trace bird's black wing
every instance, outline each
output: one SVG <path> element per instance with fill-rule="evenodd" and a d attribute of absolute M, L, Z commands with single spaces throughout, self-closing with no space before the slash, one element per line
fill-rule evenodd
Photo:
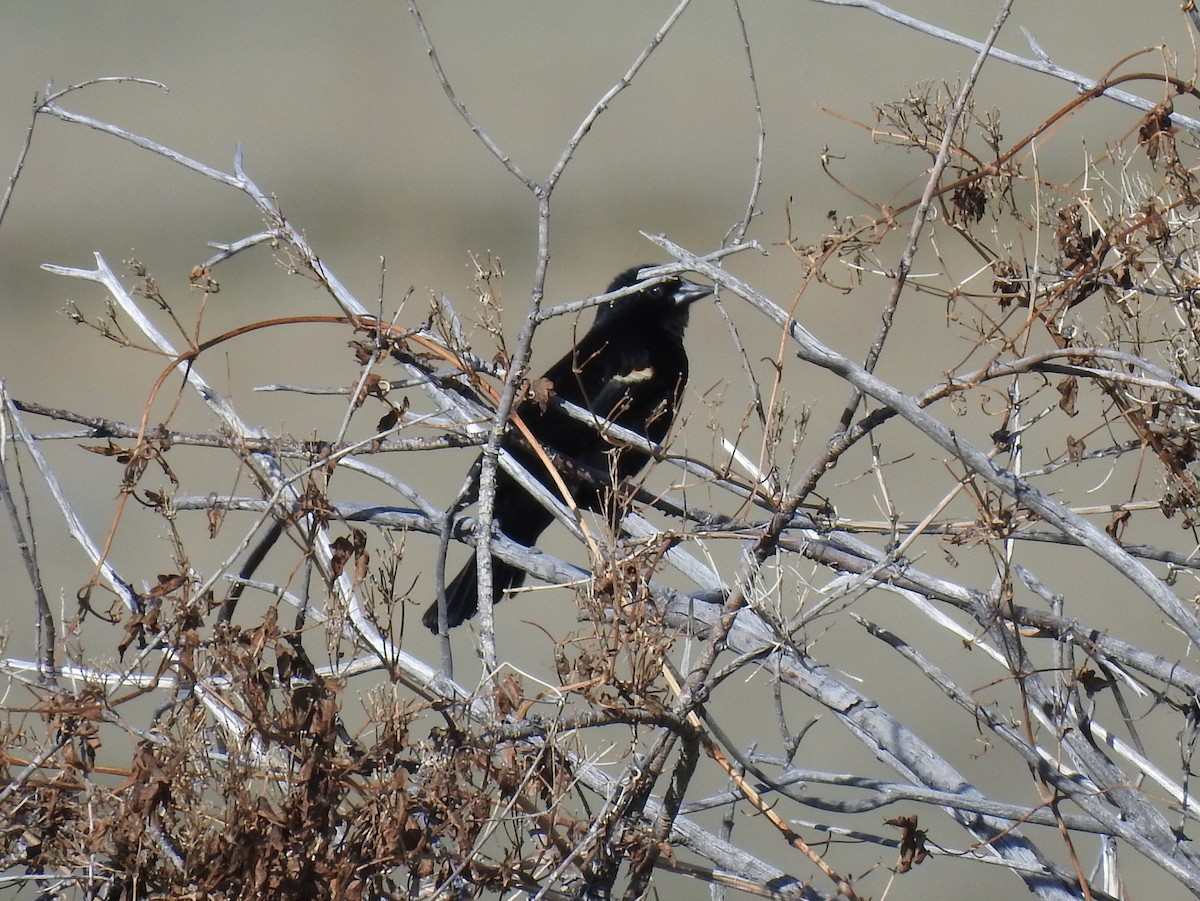
<path fill-rule="evenodd" d="M 668 430 L 679 392 L 687 377 L 686 358 L 681 348 L 675 350 L 668 341 L 657 345 L 638 336 L 625 336 L 606 329 L 597 334 L 594 330 L 585 335 L 574 350 L 551 367 L 544 376 L 552 385 L 556 396 L 655 440 L 661 440 Z M 572 418 L 551 405 L 544 410 L 535 402 L 526 401 L 518 411 L 533 433 L 543 445 L 565 456 L 586 464 L 598 464 L 611 447 L 598 433 L 595 426 Z"/>

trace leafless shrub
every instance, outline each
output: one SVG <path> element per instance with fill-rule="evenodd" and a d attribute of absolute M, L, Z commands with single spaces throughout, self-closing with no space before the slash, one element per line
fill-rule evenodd
<path fill-rule="evenodd" d="M 961 85 L 922 86 L 879 107 L 863 138 L 900 145 L 931 160 L 925 189 L 899 204 L 872 203 L 832 156 L 824 164 L 854 209 L 829 215 L 827 235 L 789 236 L 797 294 L 782 305 L 722 268 L 725 257 L 756 247 L 739 241 L 702 255 L 652 236 L 678 264 L 715 282 L 730 320 L 730 354 L 746 361 L 743 390 L 712 410 L 712 458 L 653 448 L 673 484 L 621 485 L 607 519 L 558 510 L 580 540 L 587 568 L 493 536 L 491 550 L 578 597 L 578 625 L 500 644 L 485 597 L 477 632 L 483 675 L 474 688 L 456 682 L 449 640 L 434 665 L 412 651 L 419 607 L 434 595 L 448 544 L 490 534 L 491 499 L 486 487 L 474 522 L 375 464 L 384 455 L 435 461 L 440 450 L 482 444 L 494 451 L 528 379 L 524 368 L 537 325 L 580 306 L 531 307 L 519 336 L 505 337 L 496 314 L 503 273 L 496 260 L 477 260 L 483 341 L 473 346 L 454 306 L 438 297 L 384 319 L 367 312 L 240 164 L 226 174 L 62 106 L 65 92 L 42 99 L 36 114 L 94 127 L 243 192 L 263 216 L 263 229 L 195 265 L 186 290 L 212 296 L 225 259 L 261 249 L 321 288 L 332 307 L 204 337 L 203 313 L 177 318 L 172 281 L 131 260 L 132 289 L 98 256 L 96 269 L 46 268 L 103 286 L 102 313 L 73 305 L 70 318 L 123 345 L 153 350 L 163 362 L 143 409 L 123 423 L 2 395 L 8 442 L 2 492 L 19 537 L 28 531 L 16 506 L 36 472 L 95 565 L 73 620 L 57 622 L 40 586 L 53 580 L 25 539 L 39 658 L 4 657 L 3 862 L 52 893 L 84 897 L 367 898 L 522 892 L 539 897 L 642 897 L 654 872 L 773 898 L 865 897 L 935 856 L 1002 866 L 1041 898 L 1120 897 L 1129 853 L 1200 895 L 1190 782 L 1200 687 L 1195 667 L 1198 421 L 1196 300 L 1200 277 L 1195 131 L 1174 110 L 1200 96 L 1186 80 L 1117 69 L 1026 135 L 1006 139 L 1000 113 L 974 109 L 976 68 Z M 300 441 L 253 426 L 205 378 L 211 352 L 306 323 L 330 328 L 329 350 L 359 372 L 322 401 L 343 410 L 340 429 Z M 1070 180 L 1044 179 L 1033 149 L 1118 86 L 1148 88 L 1168 98 L 1139 112 Z M 121 493 L 108 535 L 88 534 L 40 449 L 48 440 L 86 436 L 81 449 L 111 459 Z M 818 282 L 882 303 L 879 332 L 862 364 L 825 345 L 793 317 L 800 298 Z M 843 379 L 851 394 L 834 432 L 812 435 L 795 358 Z M 127 572 L 110 562 L 133 516 L 158 517 L 173 546 L 171 564 Z M 554 188 L 577 143 L 674 22 L 682 5 L 620 83 L 591 112 L 545 182 L 534 181 L 482 136 L 548 216 Z M 910 305 L 932 297 L 943 311 L 945 330 L 914 351 L 893 346 Z M 924 354 L 925 387 L 902 391 L 877 373 L 885 351 Z M 196 481 L 178 452 L 193 446 L 220 457 L 239 480 Z M 1079 597 L 1080 559 L 1111 576 L 1111 597 Z M 180 428 L 190 386 L 217 425 L 204 432 Z M 779 353 L 760 368 L 739 342 L 744 332 L 770 336 Z M 970 755 L 941 749 L 934 719 L 976 742 Z M 353 503 L 343 487 L 351 476 L 373 480 L 377 504 Z M 934 277 L 912 267 L 955 246 L 960 254 Z M 830 729 L 848 750 L 832 757 L 807 750 Z M 882 516 L 869 519 L 854 484 L 869 480 Z M 31 418 L 82 429 L 33 437 Z M 548 254 L 543 233 L 533 297 L 540 299 Z M 163 313 L 178 335 L 164 336 L 148 311 Z M 481 467 L 485 487 L 498 465 L 490 453 Z"/>

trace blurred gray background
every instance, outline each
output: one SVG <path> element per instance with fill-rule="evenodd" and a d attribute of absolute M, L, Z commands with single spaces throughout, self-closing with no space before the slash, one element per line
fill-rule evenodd
<path fill-rule="evenodd" d="M 98 86 L 66 98 L 65 106 L 121 125 L 227 170 L 236 144 L 243 145 L 248 173 L 273 195 L 337 274 L 369 305 L 378 292 L 380 256 L 388 260 L 388 301 L 394 303 L 412 285 L 464 300 L 470 283 L 469 254 L 496 253 L 506 265 L 506 304 L 519 317 L 535 259 L 536 218 L 534 200 L 483 148 L 445 100 L 403 3 L 210 3 L 201 9 L 177 4 L 8 2 L 0 13 L 0 152 L 15 162 L 35 92 L 103 75 L 133 74 L 163 81 L 170 93 L 140 86 Z M 662 232 L 695 251 L 712 249 L 745 210 L 755 159 L 754 113 L 739 29 L 729 3 L 694 3 L 630 89 L 618 97 L 579 150 L 554 199 L 549 297 L 584 297 L 630 262 L 660 257 L 636 232 Z M 55 315 L 67 297 L 86 299 L 86 287 L 38 271 L 41 262 L 88 266 L 95 250 L 114 263 L 136 254 L 166 287 L 182 292 L 187 269 L 210 254 L 204 242 L 236 239 L 260 225 L 243 197 L 104 135 L 44 118 L 0 237 L 0 301 L 4 315 L 3 373 L 14 393 L 78 391 L 80 374 L 98 361 L 95 344 Z M 793 232 L 802 242 L 818 239 L 828 210 L 862 212 L 862 206 L 820 173 L 819 154 L 848 155 L 837 171 L 872 199 L 908 198 L 927 159 L 897 150 L 872 154 L 862 132 L 818 108 L 870 123 L 872 103 L 897 99 L 918 81 L 955 82 L 971 66 L 972 54 L 859 10 L 801 3 L 745 6 L 767 129 L 765 180 L 752 236 L 770 246 L 785 238 L 788 197 Z M 448 74 L 485 129 L 533 178 L 543 178 L 581 118 L 645 45 L 673 7 L 670 3 L 429 4 L 423 12 Z M 1057 63 L 1096 77 L 1133 50 L 1166 42 L 1184 53 L 1192 46 L 1175 2 L 1057 2 L 1018 5 L 999 45 L 1029 54 L 1017 26 L 1027 26 Z M 1073 96 L 1071 86 L 992 61 L 983 76 L 977 105 L 1000 107 L 1010 136 L 1022 133 Z M 263 266 L 236 262 L 218 306 L 251 304 L 265 314 L 300 307 L 304 289 Z M 908 0 L 901 11 L 982 40 L 995 15 L 994 4 Z M 775 247 L 767 260 L 740 257 L 733 267 L 785 300 L 798 283 L 787 249 Z M 846 325 L 845 309 L 809 301 L 806 322 Z M 1097 104 L 1067 127 L 1105 135 L 1104 113 Z M 1130 68 L 1161 69 L 1152 53 Z M 854 336 L 825 335 L 851 347 Z"/>
<path fill-rule="evenodd" d="M 45 3 L 8 0 L 0 12 L 0 172 L 16 164 L 35 93 L 99 76 L 136 75 L 163 81 L 170 93 L 139 85 L 101 85 L 67 97 L 62 105 L 140 133 L 227 171 L 237 144 L 244 148 L 246 169 L 364 304 L 374 309 L 385 257 L 387 310 L 414 288 L 408 322 L 420 321 L 430 289 L 469 309 L 473 253 L 502 259 L 507 323 L 520 323 L 535 262 L 537 221 L 535 200 L 471 135 L 441 91 L 404 3 Z M 0 235 L 0 375 L 16 397 L 127 420 L 136 419 L 161 360 L 110 344 L 60 314 L 69 299 L 93 317 L 104 309 L 101 288 L 39 271 L 44 262 L 90 267 L 97 251 L 114 264 L 135 257 L 147 265 L 186 323 L 199 305 L 187 272 L 212 253 L 205 242 L 236 240 L 262 227 L 248 198 L 113 138 L 43 117 Z M 625 265 L 663 259 L 637 232 L 661 232 L 698 253 L 712 250 L 745 211 L 754 172 L 756 124 L 741 35 L 730 3 L 695 2 L 629 88 L 617 97 L 582 145 L 553 198 L 548 298 L 554 302 L 596 294 Z M 919 191 L 927 156 L 871 145 L 868 135 L 845 120 L 873 121 L 872 104 L 897 99 L 919 81 L 955 83 L 972 65 L 973 54 L 858 10 L 807 2 L 744 5 L 767 133 L 760 213 L 749 230 L 770 255 L 742 254 L 729 267 L 787 307 L 802 273 L 785 241 L 789 231 L 801 244 L 819 240 L 830 212 L 863 213 L 863 206 L 821 173 L 820 156 L 827 147 L 841 177 L 871 199 L 903 201 Z M 422 11 L 448 76 L 483 127 L 534 179 L 543 179 L 581 119 L 649 41 L 674 4 L 645 2 L 458 4 L 428 2 Z M 1026 26 L 1056 63 L 1097 78 L 1130 52 L 1164 43 L 1187 55 L 1193 46 L 1175 0 L 1058 0 L 1018 5 L 998 45 L 1028 56 L 1019 26 Z M 330 424 L 311 415 L 311 404 L 246 393 L 246 386 L 270 381 L 341 384 L 356 374 L 338 339 L 314 328 L 263 341 L 261 353 L 209 360 L 206 376 L 231 393 L 247 420 L 299 436 Z M 221 267 L 202 331 L 207 336 L 257 318 L 332 310 L 326 299 L 260 249 Z M 999 107 L 1010 139 L 1031 129 L 1076 94 L 1068 84 L 990 61 L 977 91 L 977 108 Z M 817 286 L 806 293 L 798 315 L 822 340 L 859 357 L 878 323 L 878 296 L 869 305 Z M 117 488 L 116 468 L 66 446 L 56 458 L 92 529 L 105 533 Z M 1071 121 L 1042 162 L 1050 176 L 1081 168 L 1083 142 L 1123 133 L 1137 115 L 1102 102 Z M 987 35 L 996 5 L 953 0 L 896 0 L 901 11 L 979 40 Z M 63 576 L 49 590 L 67 609 L 89 569 L 56 521 L 40 522 L 44 565 Z M 702 311 L 689 338 L 698 392 L 736 374 L 736 362 L 704 351 L 728 346 L 718 317 Z M 950 870 L 910 875 L 897 898 L 960 897 Z M 830 379 L 812 378 L 814 422 L 836 415 L 845 390 Z M 3 603 L 16 653 L 28 639 L 26 591 Z M 555 323 L 539 335 L 535 369 L 556 358 L 570 324 Z M 977 882 L 978 867 L 963 868 L 976 897 L 1007 898 L 1017 883 L 999 874 L 994 890 Z M 936 340 L 945 309 L 936 300 L 915 320 L 922 339 Z M 1128 67 L 1159 72 L 1162 58 L 1151 52 Z M 453 471 L 433 493 L 442 501 L 462 476 Z M 902 360 L 888 359 L 889 375 L 905 383 Z M 0 560 L 15 573 L 6 530 Z M 117 563 L 132 561 L 137 545 L 118 549 Z M 939 267 L 935 260 L 918 258 L 917 269 Z M 422 485 L 430 474 L 401 474 Z M 162 542 L 152 522 L 145 539 Z"/>

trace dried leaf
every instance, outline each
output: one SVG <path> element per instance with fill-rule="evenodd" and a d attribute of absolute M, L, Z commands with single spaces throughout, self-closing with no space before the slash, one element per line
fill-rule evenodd
<path fill-rule="evenodd" d="M 212 276 L 211 268 L 199 264 L 192 267 L 189 273 L 188 279 L 192 287 L 198 288 L 210 294 L 215 294 L 220 292 L 220 285 Z"/>
<path fill-rule="evenodd" d="M 1155 107 L 1145 116 L 1139 129 L 1139 141 L 1151 162 L 1156 162 L 1162 157 L 1171 160 L 1177 158 L 1174 140 L 1176 130 L 1171 121 L 1173 105 L 1168 101 Z"/>
<path fill-rule="evenodd" d="M 914 815 L 894 818 L 885 820 L 885 824 L 901 828 L 900 855 L 896 869 L 897 873 L 904 873 L 925 860 L 928 855 L 926 847 L 927 832 L 917 828 L 918 817 Z"/>
<path fill-rule="evenodd" d="M 1131 513 L 1127 509 L 1116 512 L 1104 530 L 1114 539 L 1119 542 L 1122 540 L 1122 536 L 1131 518 Z"/>
<path fill-rule="evenodd" d="M 1085 443 L 1083 439 L 1077 439 L 1070 435 L 1066 437 L 1067 451 L 1067 457 L 1070 462 L 1077 463 L 1082 460 L 1086 449 Z"/>
<path fill-rule="evenodd" d="M 530 382 L 528 389 L 529 398 L 536 403 L 541 411 L 545 412 L 551 398 L 556 395 L 553 382 L 545 377 L 540 377 Z"/>
<path fill-rule="evenodd" d="M 115 457 L 117 461 L 123 464 L 127 464 L 132 458 L 132 450 L 118 446 L 110 440 L 106 445 L 80 445 L 81 449 L 91 453 L 103 456 Z"/>
<path fill-rule="evenodd" d="M 1092 697 L 1096 693 L 1110 687 L 1114 684 L 1112 679 L 1102 676 L 1094 670 L 1090 668 L 1084 667 L 1076 674 L 1076 680 L 1083 686 L 1088 697 Z"/>
<path fill-rule="evenodd" d="M 354 399 L 355 408 L 361 407 L 369 395 L 384 398 L 391 388 L 391 383 L 375 373 L 369 373 L 363 381 Z"/>
<path fill-rule="evenodd" d="M 952 195 L 952 213 L 955 220 L 966 225 L 973 221 L 977 222 L 981 221 L 985 214 L 987 206 L 987 199 L 986 194 L 978 181 L 974 181 L 961 185 L 955 189 Z"/>
<path fill-rule="evenodd" d="M 330 546 L 331 556 L 331 572 L 335 578 L 340 576 L 352 554 L 354 549 L 350 539 L 340 535 Z"/>
<path fill-rule="evenodd" d="M 1075 376 L 1067 376 L 1059 382 L 1056 387 L 1060 397 L 1058 406 L 1071 418 L 1077 414 L 1076 403 L 1078 396 L 1078 382 Z"/>
<path fill-rule="evenodd" d="M 157 584 L 148 592 L 147 597 L 152 598 L 160 598 L 165 596 L 176 590 L 187 582 L 186 576 L 176 573 L 174 574 L 158 574 L 157 579 Z"/>
<path fill-rule="evenodd" d="M 400 415 L 400 411 L 392 409 L 382 417 L 381 417 L 376 426 L 376 432 L 387 432 L 394 428 L 399 421 Z M 377 453 L 383 446 L 383 438 L 376 438 L 371 442 L 370 449 L 372 453 Z"/>

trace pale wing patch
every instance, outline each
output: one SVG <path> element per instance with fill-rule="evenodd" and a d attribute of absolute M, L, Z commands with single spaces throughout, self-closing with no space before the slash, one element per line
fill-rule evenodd
<path fill-rule="evenodd" d="M 621 384 L 630 385 L 642 383 L 653 379 L 654 375 L 654 371 L 653 367 L 644 367 L 646 368 L 636 369 L 614 376 L 613 380 Z"/>

